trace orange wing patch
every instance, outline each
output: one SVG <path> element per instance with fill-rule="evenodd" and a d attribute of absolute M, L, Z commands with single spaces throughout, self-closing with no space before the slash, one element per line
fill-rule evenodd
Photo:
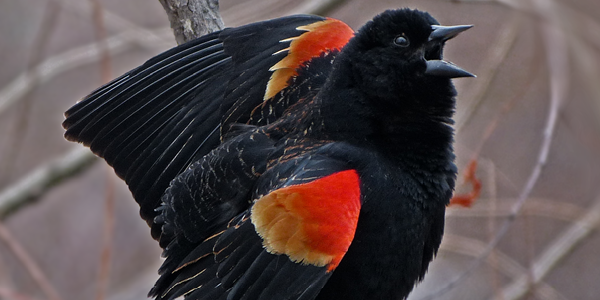
<path fill-rule="evenodd" d="M 323 53 L 341 49 L 349 40 L 354 35 L 354 31 L 346 24 L 336 19 L 327 18 L 326 20 L 317 22 L 295 28 L 298 30 L 307 31 L 299 36 L 284 40 L 282 42 L 291 40 L 290 47 L 280 51 L 288 51 L 288 55 L 269 69 L 273 72 L 267 85 L 264 100 L 267 100 L 273 97 L 287 86 L 288 80 L 292 77 L 298 75 L 297 69 L 311 59 L 319 56 Z"/>
<path fill-rule="evenodd" d="M 354 237 L 360 210 L 360 189 L 358 175 L 355 170 L 349 170 L 336 173 L 311 182 L 287 187 L 276 190 L 262 197 L 256 201 L 252 209 L 251 220 L 257 232 L 263 240 L 263 245 L 268 252 L 274 254 L 286 254 L 292 261 L 319 266 L 326 266 L 329 272 L 336 268 L 347 251 Z"/>

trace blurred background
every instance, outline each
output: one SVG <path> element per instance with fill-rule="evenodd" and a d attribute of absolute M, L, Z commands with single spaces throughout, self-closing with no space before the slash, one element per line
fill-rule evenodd
<path fill-rule="evenodd" d="M 428 11 L 444 25 L 475 24 L 474 28 L 447 43 L 445 58 L 478 75 L 477 79 L 455 79 L 459 95 L 456 121 L 456 147 L 461 180 L 456 193 L 477 197 L 470 209 L 455 204 L 448 209 L 446 234 L 439 253 L 423 283 L 419 284 L 409 299 L 598 299 L 600 294 L 600 104 L 600 0 L 422 0 L 418 1 L 364 0 L 308 1 L 290 0 L 224 0 L 219 3 L 226 27 L 312 10 L 313 4 L 327 1 L 327 15 L 344 21 L 356 29 L 384 9 L 410 7 Z M 149 58 L 175 45 L 166 14 L 158 1 L 130 0 L 0 0 L 0 275 L 0 300 L 143 299 L 157 277 L 161 249 L 152 239 L 126 186 L 103 161 L 94 158 L 84 147 L 64 141 L 61 125 L 64 111 L 101 84 L 143 63 Z"/>

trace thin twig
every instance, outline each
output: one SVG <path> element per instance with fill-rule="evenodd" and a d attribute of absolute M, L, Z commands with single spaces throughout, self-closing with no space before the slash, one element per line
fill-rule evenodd
<path fill-rule="evenodd" d="M 156 34 L 126 22 L 114 15 L 109 15 L 110 19 L 106 17 L 107 11 L 102 9 L 103 21 L 110 20 L 112 25 L 116 23 L 127 30 L 110 38 L 81 47 L 73 49 L 47 59 L 19 76 L 9 84 L 0 90 L 0 115 L 13 104 L 17 102 L 28 94 L 35 87 L 53 78 L 57 75 L 80 66 L 100 60 L 104 48 L 112 55 L 125 50 L 136 44 L 143 46 L 155 51 L 166 49 L 166 42 L 165 33 L 171 35 L 169 28 L 160 30 Z M 50 167 L 54 169 L 69 172 L 68 170 L 80 170 L 88 165 L 90 161 L 94 156 L 89 153 L 84 154 L 85 149 L 81 149 L 81 154 L 70 153 L 55 162 L 33 171 L 18 183 L 18 187 L 10 187 L 0 193 L 0 220 L 21 207 L 36 200 L 49 186 L 42 187 L 46 184 L 55 185 L 56 181 L 69 176 L 65 172 L 59 171 L 55 174 L 58 178 L 45 177 Z M 89 13 L 88 6 L 76 3 L 72 5 L 63 5 L 69 9 Z M 57 165 L 60 161 L 68 164 L 63 166 Z M 74 159 L 81 165 L 72 165 Z M 67 0 L 61 0 L 61 3 L 67 4 Z"/>
<path fill-rule="evenodd" d="M 119 32 L 126 32 L 129 34 L 138 36 L 134 38 L 141 43 L 141 46 L 148 48 L 154 48 L 154 44 L 166 44 L 173 45 L 172 39 L 170 39 L 163 35 L 157 34 L 156 31 L 147 29 L 132 22 L 102 7 L 101 8 L 103 22 L 108 30 Z M 78 14 L 87 20 L 93 15 L 93 7 L 89 1 L 69 0 L 51 0 L 61 4 L 64 10 L 69 12 L 73 12 Z M 172 34 L 168 36 L 172 37 Z"/>
<path fill-rule="evenodd" d="M 113 55 L 126 49 L 135 44 L 153 51 L 166 49 L 168 45 L 172 47 L 172 42 L 166 37 L 168 29 L 150 30 L 136 25 L 101 7 L 103 23 L 115 30 L 122 32 L 107 39 L 80 47 L 72 49 L 47 59 L 18 76 L 9 84 L 0 90 L 0 114 L 38 85 L 44 83 L 60 73 L 71 70 L 86 64 L 98 61 L 101 57 L 101 51 L 102 47 L 97 44 L 101 43 Z M 56 5 L 60 5 L 66 11 L 75 12 L 88 18 L 92 13 L 92 9 L 87 1 L 59 0 L 51 0 Z M 168 36 L 173 36 L 169 31 Z"/>
<path fill-rule="evenodd" d="M 12 82 L 0 89 L 0 114 L 23 97 L 37 85 L 43 84 L 58 75 L 90 63 L 97 62 L 101 56 L 101 52 L 98 46 L 98 41 L 87 45 L 69 50 L 65 52 L 48 58 L 33 68 L 33 71 L 26 71 L 16 77 Z M 129 49 L 134 45 L 148 46 L 151 51 L 163 50 L 168 47 L 164 44 L 148 44 L 146 39 L 142 36 L 138 37 L 130 32 L 124 32 L 106 39 L 106 47 L 110 52 L 112 56 Z M 161 34 L 166 31 L 169 29 L 161 29 Z"/>
<path fill-rule="evenodd" d="M 20 75 L 8 85 L 0 90 L 0 114 L 9 106 L 17 101 L 36 86 L 45 82 L 57 75 L 85 64 L 97 61 L 100 57 L 97 42 L 92 44 L 76 48 L 47 59 L 43 62 L 30 67 L 27 71 Z M 121 33 L 107 39 L 105 43 L 113 54 L 125 50 L 134 43 L 150 50 L 163 49 L 172 45 L 166 34 L 167 28 L 152 31 L 136 25 L 102 8 L 102 16 L 105 24 L 115 30 L 121 31 Z M 65 11 L 75 12 L 88 18 L 93 13 L 90 5 L 84 1 L 62 0 L 55 0 L 48 2 L 56 7 L 59 3 Z M 168 36 L 172 36 L 169 32 Z"/>
<path fill-rule="evenodd" d="M 30 93 L 25 94 L 23 99 L 20 103 L 15 120 L 14 128 L 12 134 L 8 136 L 13 140 L 9 142 L 11 146 L 8 152 L 2 160 L 3 164 L 0 164 L 0 185 L 13 172 L 14 166 L 18 158 L 25 139 L 27 135 L 30 120 L 29 115 L 31 111 L 33 98 L 31 92 L 35 89 L 31 88 Z M 31 54 L 27 66 L 27 71 L 32 72 L 36 65 L 41 61 L 50 36 L 56 25 L 58 17 L 61 8 L 53 2 L 48 1 L 44 10 L 44 15 L 38 29 L 34 42 L 31 47 Z M 38 86 L 35 82 L 31 85 Z"/>
<path fill-rule="evenodd" d="M 480 257 L 486 249 L 486 243 L 478 239 L 471 238 L 452 234 L 446 234 L 440 247 L 440 251 L 447 251 L 458 254 L 476 258 Z M 508 255 L 497 249 L 492 250 L 496 257 L 498 270 L 504 275 L 508 277 L 513 277 L 522 274 L 526 269 Z M 488 258 L 489 263 L 490 258 Z"/>
<path fill-rule="evenodd" d="M 88 150 L 77 147 L 79 149 L 62 157 L 54 162 L 32 171 L 19 182 L 18 187 L 10 187 L 0 193 L 0 219 L 15 211 L 20 207 L 34 201 L 50 186 L 44 187 L 45 184 L 55 185 L 63 178 L 68 178 L 71 174 L 75 175 L 89 164 L 94 157 Z M 101 52 L 98 41 L 85 46 L 73 49 L 47 59 L 35 67 L 35 71 L 23 73 L 0 91 L 0 115 L 7 108 L 27 94 L 35 85 L 43 83 L 64 72 L 92 62 L 98 61 L 101 57 Z M 127 32 L 106 39 L 106 48 L 112 55 L 125 50 L 132 45 L 139 44 L 143 37 L 138 38 Z M 163 50 L 165 45 L 153 45 Z M 164 32 L 170 34 L 168 29 L 163 29 Z M 47 174 L 53 170 L 57 171 L 52 174 Z"/>
<path fill-rule="evenodd" d="M 533 0 L 533 3 L 541 14 L 545 15 L 547 20 L 553 20 L 553 25 L 545 24 L 541 28 L 547 51 L 547 63 L 550 75 L 551 112 L 545 132 L 545 143 L 549 145 L 541 153 L 539 162 L 546 162 L 548 155 L 551 141 L 561 105 L 568 90 L 569 74 L 569 60 L 567 44 L 567 39 L 564 32 L 558 28 L 563 28 L 562 20 L 551 1 Z M 555 243 L 546 249 L 544 253 L 528 272 L 521 276 L 504 290 L 503 294 L 509 299 L 519 299 L 528 293 L 555 265 L 580 239 L 563 235 L 557 239 Z M 600 199 L 594 210 L 580 221 L 599 222 L 600 218 Z M 582 233 L 576 236 L 582 238 L 588 234 L 579 227 L 583 226 L 580 222 L 576 222 L 567 233 L 576 235 L 575 231 Z M 519 199 L 518 205 L 523 203 L 525 199 Z M 527 184 L 528 188 L 533 189 L 533 185 Z"/>
<path fill-rule="evenodd" d="M 576 55 L 572 56 L 583 76 L 580 77 L 592 94 L 591 101 L 595 108 L 596 115 L 600 117 L 600 85 L 597 84 L 597 80 L 600 76 L 600 70 L 598 67 L 598 56 L 591 47 L 600 48 L 600 23 L 596 18 L 592 17 L 585 12 L 578 10 L 574 5 L 568 5 L 563 1 L 546 0 L 548 4 L 555 7 L 554 11 L 560 11 L 560 15 L 557 19 L 564 19 L 569 21 L 559 23 L 567 32 L 568 44 Z M 533 5 L 529 5 L 529 1 L 511 0 L 455 0 L 461 2 L 491 2 L 500 3 L 514 9 L 522 11 L 539 18 L 543 19 L 547 17 Z M 596 122 L 596 129 L 600 128 L 600 122 Z"/>
<path fill-rule="evenodd" d="M 61 182 L 63 178 L 70 177 L 82 170 L 97 158 L 87 149 L 77 146 L 66 155 L 60 158 L 45 164 L 39 167 L 15 183 L 0 192 L 0 220 L 6 217 L 12 212 L 22 206 L 30 203 L 36 200 L 47 190 L 51 187 Z"/>
<path fill-rule="evenodd" d="M 490 206 L 491 210 L 486 214 L 488 229 L 489 240 L 493 240 L 493 235 L 497 227 L 497 218 L 493 217 L 493 214 L 497 209 L 499 203 L 498 198 L 498 194 L 496 172 L 496 167 L 493 161 L 484 159 L 480 159 L 482 165 L 486 171 L 485 181 L 485 185 L 487 188 L 490 199 L 486 203 Z M 499 258 L 495 252 L 492 252 L 488 258 L 490 266 L 492 267 L 490 277 L 492 288 L 495 294 L 500 292 L 501 285 L 501 280 L 497 271 L 500 266 L 500 262 Z M 483 201 L 479 201 L 479 207 Z"/>
<path fill-rule="evenodd" d="M 447 251 L 472 257 L 480 258 L 485 254 L 487 245 L 483 242 L 479 240 L 456 235 L 447 234 L 440 248 L 441 251 Z M 507 277 L 511 278 L 519 276 L 527 272 L 527 269 L 525 268 L 509 256 L 495 248 L 487 257 L 487 261 L 489 265 L 497 270 Z M 558 291 L 548 284 L 542 281 L 539 282 L 540 289 L 535 291 L 536 295 L 542 291 L 547 294 L 552 294 L 554 298 L 559 299 L 564 298 Z"/>
<path fill-rule="evenodd" d="M 487 125 L 479 142 L 471 154 L 471 159 L 474 160 L 478 159 L 483 148 L 497 128 L 500 123 L 505 117 L 514 107 L 518 100 L 523 99 L 528 91 L 529 91 L 532 85 L 539 75 L 541 70 L 540 66 L 541 64 L 536 61 L 539 56 L 535 55 L 532 60 L 531 67 L 525 81 L 519 88 L 513 97 L 506 100 L 502 107 L 491 120 Z"/>
<path fill-rule="evenodd" d="M 8 247 L 12 253 L 16 256 L 19 261 L 25 268 L 29 274 L 39 287 L 40 289 L 49 300 L 60 300 L 61 298 L 58 293 L 51 284 L 46 276 L 37 264 L 17 240 L 4 225 L 0 221 L 0 238 Z"/>
<path fill-rule="evenodd" d="M 471 119 L 477 109 L 481 104 L 502 63 L 506 60 L 507 56 L 515 42 L 519 32 L 522 16 L 518 11 L 514 11 L 510 18 L 500 30 L 495 43 L 489 49 L 481 69 L 477 71 L 478 79 L 475 83 L 476 84 L 471 90 L 469 96 L 462 96 L 460 100 L 461 106 L 456 115 L 456 131 L 460 132 Z"/>
<path fill-rule="evenodd" d="M 575 222 L 557 238 L 552 242 L 533 264 L 530 271 L 520 275 L 510 284 L 503 289 L 503 293 L 508 300 L 516 300 L 522 298 L 529 290 L 533 286 L 539 284 L 552 269 L 576 247 L 581 242 L 600 226 L 600 194 L 592 207 L 586 210 L 587 212 L 583 217 Z"/>
<path fill-rule="evenodd" d="M 557 201 L 547 198 L 540 198 L 530 197 L 523 207 L 521 215 L 525 215 L 548 218 L 561 221 L 572 222 L 576 221 L 586 210 L 586 208 L 578 206 L 570 202 L 561 201 Z M 512 215 L 513 203 L 517 200 L 514 198 L 500 198 L 496 200 L 497 204 L 487 199 L 481 199 L 479 204 L 469 209 L 464 209 L 458 208 L 456 209 L 448 208 L 447 218 L 507 218 Z M 485 205 L 484 202 L 491 202 Z"/>

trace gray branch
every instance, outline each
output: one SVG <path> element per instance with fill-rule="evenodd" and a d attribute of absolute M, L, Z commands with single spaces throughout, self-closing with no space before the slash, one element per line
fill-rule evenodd
<path fill-rule="evenodd" d="M 0 221 L 18 209 L 39 199 L 39 197 L 52 187 L 60 183 L 63 179 L 71 177 L 79 173 L 94 161 L 96 157 L 87 149 L 76 145 L 73 150 L 64 156 L 39 167 L 14 184 L 1 191 L 0 192 Z"/>
<path fill-rule="evenodd" d="M 218 0 L 159 0 L 166 12 L 170 21 L 177 43 L 181 44 L 199 37 L 208 33 L 223 29 L 224 25 L 219 12 L 219 5 Z"/>

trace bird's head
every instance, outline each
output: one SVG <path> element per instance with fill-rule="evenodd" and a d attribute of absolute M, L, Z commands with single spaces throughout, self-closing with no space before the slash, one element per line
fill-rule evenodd
<path fill-rule="evenodd" d="M 352 73 L 353 78 L 352 82 L 359 85 L 361 90 L 372 96 L 387 98 L 403 98 L 411 95 L 413 91 L 422 92 L 437 86 L 446 86 L 451 87 L 450 78 L 465 77 L 470 77 L 474 75 L 442 59 L 443 49 L 445 42 L 473 26 L 470 25 L 450 26 L 442 26 L 428 13 L 416 10 L 406 9 L 389 10 L 379 15 L 362 27 L 344 49 L 346 61 L 352 70 L 345 70 Z"/>

